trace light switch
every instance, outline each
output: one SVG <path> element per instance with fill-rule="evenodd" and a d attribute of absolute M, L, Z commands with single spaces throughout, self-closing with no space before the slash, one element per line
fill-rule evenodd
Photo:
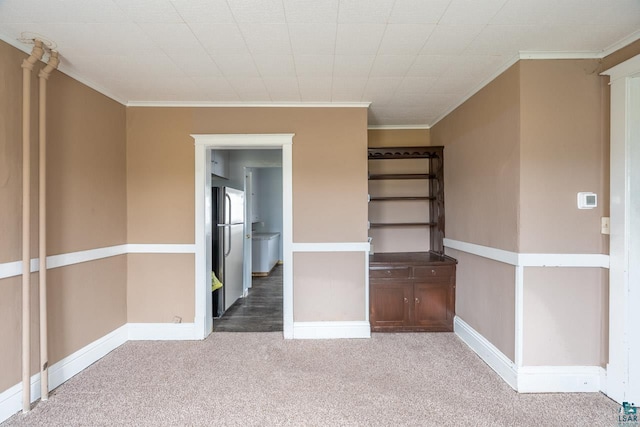
<path fill-rule="evenodd" d="M 609 235 L 610 233 L 610 218 L 608 217 L 602 217 L 601 220 L 601 234 L 604 234 Z"/>

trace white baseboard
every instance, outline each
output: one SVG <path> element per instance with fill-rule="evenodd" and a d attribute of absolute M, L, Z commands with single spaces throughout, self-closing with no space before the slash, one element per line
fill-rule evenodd
<path fill-rule="evenodd" d="M 525 366 L 518 369 L 518 392 L 523 393 L 577 392 L 599 392 L 604 389 L 604 381 L 603 380 L 606 376 L 604 368 L 596 366 Z"/>
<path fill-rule="evenodd" d="M 497 373 L 508 384 L 520 393 L 550 393 L 573 392 L 606 392 L 606 370 L 598 366 L 526 366 L 518 367 L 506 356 L 485 338 L 457 316 L 454 321 L 454 330 L 457 335 Z"/>
<path fill-rule="evenodd" d="M 294 322 L 293 327 L 293 339 L 325 339 L 348 338 L 371 338 L 370 326 L 369 322 L 363 321 L 322 321 L 318 322 Z"/>
<path fill-rule="evenodd" d="M 515 390 L 517 390 L 517 369 L 515 364 L 506 356 L 483 336 L 461 319 L 456 316 L 454 320 L 454 332 L 482 359 L 509 385 Z"/>
<path fill-rule="evenodd" d="M 197 340 L 195 332 L 195 323 L 128 323 L 128 339 L 133 341 L 138 340 Z"/>
<path fill-rule="evenodd" d="M 106 355 L 127 341 L 128 337 L 128 325 L 124 325 L 102 337 L 54 364 L 49 369 L 49 388 L 54 389 Z M 18 412 L 22 410 L 22 383 L 18 383 L 4 392 L 0 393 L 0 423 Z M 40 383 L 40 375 L 39 373 L 31 377 L 31 402 L 38 400 L 41 396 Z"/>

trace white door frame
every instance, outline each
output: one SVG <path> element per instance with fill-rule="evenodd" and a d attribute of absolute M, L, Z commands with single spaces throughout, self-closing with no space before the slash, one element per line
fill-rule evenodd
<path fill-rule="evenodd" d="M 283 229 L 282 233 L 283 245 L 283 334 L 286 339 L 293 339 L 293 287 L 292 224 L 292 146 L 294 133 L 286 134 L 199 134 L 190 135 L 195 139 L 195 320 L 195 339 L 204 339 L 211 333 L 213 327 L 210 273 L 212 269 L 211 260 L 212 251 L 211 242 L 212 229 L 211 173 L 211 149 L 282 149 L 283 199 Z"/>
<path fill-rule="evenodd" d="M 637 261 L 640 257 L 640 54 L 602 73 L 610 76 L 611 86 L 610 193 L 610 216 L 609 325 L 609 361 L 607 367 L 607 395 L 618 402 L 640 402 L 640 309 L 640 266 Z"/>

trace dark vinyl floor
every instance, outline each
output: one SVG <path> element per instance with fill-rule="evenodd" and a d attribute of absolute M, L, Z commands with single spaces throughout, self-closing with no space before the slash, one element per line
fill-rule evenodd
<path fill-rule="evenodd" d="M 238 299 L 219 319 L 214 319 L 213 332 L 271 332 L 283 330 L 283 286 L 282 265 L 277 265 L 272 271 L 268 277 L 254 277 L 247 297 Z"/>

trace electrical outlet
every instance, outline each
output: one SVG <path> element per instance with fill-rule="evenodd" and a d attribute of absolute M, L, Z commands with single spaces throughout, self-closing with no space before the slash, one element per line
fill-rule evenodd
<path fill-rule="evenodd" d="M 610 218 L 608 217 L 602 217 L 601 220 L 601 234 L 609 235 L 610 233 Z"/>
<path fill-rule="evenodd" d="M 173 323 L 178 324 L 180 324 L 182 322 L 182 318 L 179 316 L 174 316 L 173 321 Z"/>

